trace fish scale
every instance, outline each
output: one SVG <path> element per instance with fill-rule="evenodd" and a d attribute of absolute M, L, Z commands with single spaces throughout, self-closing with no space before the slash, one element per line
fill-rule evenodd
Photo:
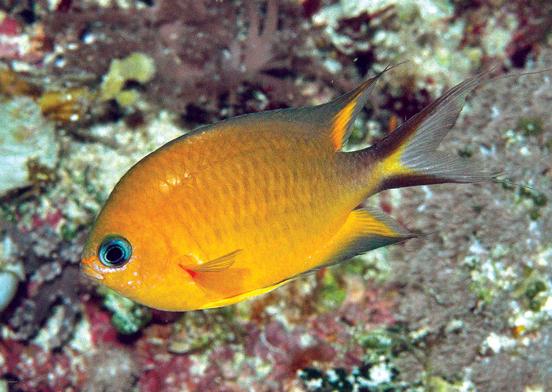
<path fill-rule="evenodd" d="M 327 194 L 317 189 L 317 184 L 327 184 L 319 180 L 322 178 L 319 162 L 312 160 L 305 160 L 294 162 L 303 175 L 292 182 L 290 172 L 290 161 L 282 160 L 274 161 L 273 155 L 283 156 L 283 151 L 268 145 L 268 150 L 244 163 L 239 156 L 211 166 L 203 172 L 209 180 L 197 186 L 212 189 L 207 195 L 208 204 L 201 206 L 214 213 L 207 215 L 212 218 L 203 222 L 197 222 L 196 227 L 204 233 L 202 226 L 208 227 L 213 225 L 214 215 L 218 215 L 218 225 L 224 227 L 224 231 L 231 232 L 235 230 L 234 221 L 242 228 L 238 234 L 244 235 L 248 231 L 258 234 L 251 241 L 258 249 L 269 240 L 269 249 L 276 241 L 289 237 L 289 227 L 298 227 L 308 231 L 309 225 L 304 222 L 316 224 L 315 213 L 324 204 L 315 196 Z M 227 181 L 243 184 L 239 187 L 242 191 L 233 195 L 235 199 L 242 200 L 238 205 L 243 206 L 240 217 L 231 213 L 233 209 L 226 209 L 221 201 L 223 194 L 219 191 Z M 217 240 L 211 236 L 203 237 L 203 243 L 207 246 Z M 263 231 L 263 227 L 270 227 L 270 239 Z M 269 170 L 263 172 L 260 168 L 264 168 L 269 165 Z M 239 177 L 231 176 L 232 173 L 241 173 Z M 326 181 L 331 176 L 326 175 Z"/>

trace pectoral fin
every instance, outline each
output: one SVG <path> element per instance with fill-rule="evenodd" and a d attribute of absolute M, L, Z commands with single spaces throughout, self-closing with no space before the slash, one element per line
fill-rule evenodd
<path fill-rule="evenodd" d="M 208 272 L 219 272 L 224 271 L 231 267 L 235 263 L 236 256 L 243 250 L 239 249 L 224 255 L 215 259 L 208 261 L 196 267 L 191 269 L 193 271 L 197 273 Z"/>
<path fill-rule="evenodd" d="M 226 271 L 235 263 L 236 256 L 243 250 L 239 249 L 199 265 L 195 257 L 187 255 L 183 257 L 187 262 L 179 263 L 180 268 L 191 276 L 193 279 L 198 280 L 201 276 L 205 276 L 204 272 L 208 274 L 210 273 Z"/>
<path fill-rule="evenodd" d="M 195 260 L 193 265 L 178 264 L 193 280 L 199 288 L 205 292 L 208 296 L 225 297 L 235 295 L 239 288 L 243 286 L 243 281 L 248 278 L 250 273 L 247 269 L 236 267 L 232 267 L 242 250 L 238 249 L 212 260 L 199 264 Z"/>

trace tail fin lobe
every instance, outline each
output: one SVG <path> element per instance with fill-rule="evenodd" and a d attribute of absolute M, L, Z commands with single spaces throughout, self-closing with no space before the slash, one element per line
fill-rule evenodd
<path fill-rule="evenodd" d="M 379 190 L 409 186 L 451 182 L 466 183 L 492 180 L 496 174 L 485 170 L 477 163 L 465 158 L 435 150 L 455 123 L 461 111 L 467 96 L 480 84 L 486 73 L 484 73 L 466 80 L 452 88 L 439 98 L 400 126 L 385 138 L 369 149 L 370 153 L 375 155 L 380 164 L 381 181 Z"/>

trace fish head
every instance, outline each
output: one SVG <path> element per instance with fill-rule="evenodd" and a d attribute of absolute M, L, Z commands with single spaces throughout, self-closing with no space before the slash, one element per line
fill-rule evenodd
<path fill-rule="evenodd" d="M 114 192 L 104 206 L 92 228 L 84 248 L 81 260 L 81 271 L 89 278 L 141 304 L 158 309 L 179 311 L 197 309 L 205 300 L 205 294 L 188 273 L 179 268 L 178 254 L 185 254 L 185 250 L 177 249 L 172 245 L 170 240 L 173 229 L 159 218 L 160 212 L 143 206 L 147 201 L 138 197 L 122 198 L 120 189 L 115 188 L 119 192 Z"/>

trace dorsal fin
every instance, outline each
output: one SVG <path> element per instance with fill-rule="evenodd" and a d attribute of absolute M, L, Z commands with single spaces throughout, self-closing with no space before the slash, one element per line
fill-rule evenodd
<path fill-rule="evenodd" d="M 350 135 L 353 122 L 364 106 L 368 98 L 372 92 L 375 86 L 377 81 L 383 74 L 398 65 L 388 66 L 376 76 L 369 79 L 364 82 L 356 88 L 328 103 L 317 107 L 316 109 L 327 113 L 328 119 L 331 123 L 329 133 L 332 144 L 336 151 L 340 151 Z"/>

